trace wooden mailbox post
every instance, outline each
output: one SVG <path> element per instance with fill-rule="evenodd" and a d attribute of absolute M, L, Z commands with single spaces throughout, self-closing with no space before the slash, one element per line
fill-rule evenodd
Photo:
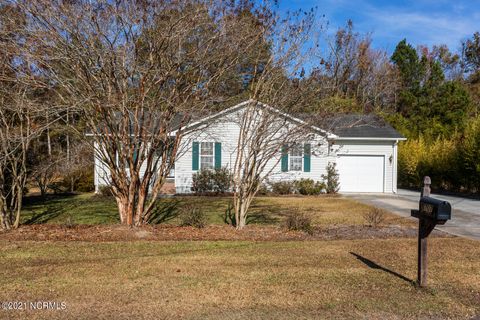
<path fill-rule="evenodd" d="M 428 260 L 427 253 L 427 239 L 432 230 L 434 229 L 437 224 L 444 225 L 446 221 L 451 219 L 451 206 L 448 202 L 430 197 L 430 191 L 431 179 L 427 175 L 424 179 L 424 186 L 421 192 L 421 197 L 419 203 L 419 210 L 411 210 L 411 216 L 415 217 L 419 219 L 418 246 L 418 261 L 417 282 L 419 286 L 424 287 L 427 283 L 427 264 Z"/>

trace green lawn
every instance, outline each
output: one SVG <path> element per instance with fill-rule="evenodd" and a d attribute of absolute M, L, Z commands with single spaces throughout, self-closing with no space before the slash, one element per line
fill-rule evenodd
<path fill-rule="evenodd" d="M 353 200 L 337 197 L 326 196 L 310 197 L 293 197 L 259 197 L 254 200 L 250 210 L 249 223 L 276 225 L 282 222 L 286 215 L 293 211 L 302 211 L 311 215 L 313 223 L 317 225 L 346 224 L 351 225 L 365 224 L 363 214 L 371 210 L 370 206 L 358 203 Z M 53 197 L 44 202 L 38 198 L 27 198 L 22 215 L 22 224 L 54 223 L 60 224 L 71 221 L 77 224 L 104 224 L 119 223 L 116 205 L 112 198 L 98 197 L 91 194 L 82 194 L 73 196 Z M 160 199 L 157 213 L 164 218 L 166 223 L 179 224 L 178 214 L 186 204 L 198 206 L 207 215 L 209 224 L 223 224 L 223 216 L 231 200 L 231 197 L 179 197 Z M 409 220 L 400 218 L 394 215 L 388 214 L 388 224 L 412 224 Z"/>
<path fill-rule="evenodd" d="M 430 242 L 429 289 L 419 289 L 412 282 L 416 274 L 416 240 L 412 239 L 264 242 L 233 241 L 223 242 L 163 242 L 149 241 L 97 243 L 87 242 L 13 242 L 0 241 L 0 271 L 2 269 L 0 301 L 52 301 L 65 302 L 68 309 L 60 311 L 0 311 L 0 319 L 94 319 L 131 319 L 135 318 L 172 319 L 366 319 L 468 319 L 480 313 L 480 247 L 477 242 L 459 238 L 433 238 Z"/>
<path fill-rule="evenodd" d="M 110 224 L 119 222 L 116 205 L 114 199 L 103 197 L 97 197 L 92 194 L 83 194 L 79 195 L 50 196 L 45 200 L 39 197 L 28 197 L 25 199 L 20 223 L 27 224 L 56 223 L 64 223 L 70 219 L 79 224 Z"/>

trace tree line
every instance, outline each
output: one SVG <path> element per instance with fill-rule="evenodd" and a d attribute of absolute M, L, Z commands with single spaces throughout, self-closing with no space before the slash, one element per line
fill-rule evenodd
<path fill-rule="evenodd" d="M 445 45 L 423 46 L 413 47 L 406 39 L 400 40 L 392 54 L 371 47 L 371 36 L 360 34 L 354 31 L 353 24 L 350 20 L 345 27 L 338 30 L 328 46 L 331 50 L 327 58 L 321 57 L 317 66 L 305 81 L 310 90 L 314 90 L 311 107 L 307 108 L 304 112 L 365 113 L 377 113 L 409 139 L 399 145 L 399 187 L 418 188 L 423 176 L 428 175 L 432 177 L 432 185 L 435 190 L 478 194 L 480 187 L 480 34 L 476 32 L 471 37 L 460 41 L 458 50 L 452 50 Z"/>
<path fill-rule="evenodd" d="M 200 0 L 140 1 L 5 1 L 0 4 L 0 170 L 0 208 L 2 228 L 15 228 L 19 223 L 23 198 L 30 188 L 37 187 L 42 194 L 52 191 L 90 191 L 93 186 L 93 153 L 94 149 L 110 171 L 112 191 L 118 206 L 121 223 L 139 225 L 146 223 L 159 200 L 157 196 L 182 149 L 183 130 L 193 119 L 216 112 L 243 100 L 260 101 L 289 113 L 309 113 L 316 122 L 338 113 L 377 113 L 385 118 L 410 139 L 400 149 L 400 183 L 405 186 L 415 186 L 422 174 L 434 175 L 433 182 L 445 189 L 478 192 L 480 177 L 479 157 L 480 43 L 478 33 L 463 42 L 459 52 L 452 52 L 444 45 L 414 48 L 404 40 L 400 41 L 392 55 L 372 47 L 372 35 L 357 33 L 351 20 L 330 36 L 325 24 L 318 21 L 314 10 L 280 13 L 276 5 L 245 0 L 231 1 Z M 233 169 L 234 199 L 237 226 L 244 227 L 250 204 L 269 174 L 265 164 L 277 156 L 280 147 L 306 135 L 302 127 L 288 128 L 267 114 L 259 115 L 253 103 L 239 121 L 245 129 L 237 142 L 244 152 L 239 152 Z"/>

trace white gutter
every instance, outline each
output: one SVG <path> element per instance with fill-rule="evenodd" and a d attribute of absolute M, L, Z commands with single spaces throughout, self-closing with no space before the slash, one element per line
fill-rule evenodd
<path fill-rule="evenodd" d="M 376 137 L 339 137 L 335 139 L 338 140 L 353 140 L 362 141 L 360 140 L 367 141 L 405 141 L 408 139 L 406 138 L 394 138 Z"/>

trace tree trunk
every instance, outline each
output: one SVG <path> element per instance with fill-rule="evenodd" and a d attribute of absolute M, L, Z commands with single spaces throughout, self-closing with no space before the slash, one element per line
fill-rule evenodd
<path fill-rule="evenodd" d="M 9 217 L 8 212 L 3 206 L 1 209 L 1 228 L 5 230 L 9 230 L 11 227 L 9 221 Z"/>
<path fill-rule="evenodd" d="M 242 230 L 246 225 L 246 211 L 243 204 L 243 206 L 240 209 L 239 220 L 237 222 L 237 230 Z"/>
<path fill-rule="evenodd" d="M 144 218 L 146 213 L 144 212 L 146 200 L 148 193 L 148 189 L 147 191 L 143 185 L 142 185 L 139 190 L 138 192 L 137 199 L 135 217 L 135 226 L 139 226 L 146 223 L 146 221 L 144 221 Z"/>
<path fill-rule="evenodd" d="M 237 230 L 241 230 L 246 226 L 247 210 L 245 202 L 242 202 L 242 203 L 239 209 L 239 217 L 237 221 L 237 227 L 236 225 Z"/>
<path fill-rule="evenodd" d="M 46 126 L 47 142 L 48 156 L 51 157 L 52 155 L 52 150 L 50 134 L 49 121 L 49 115 L 47 110 L 46 114 L 47 128 Z"/>
<path fill-rule="evenodd" d="M 236 229 L 238 230 L 242 230 L 246 225 L 246 221 L 249 204 L 250 203 L 243 194 L 237 194 L 235 197 L 234 205 L 235 209 L 235 215 Z"/>
<path fill-rule="evenodd" d="M 128 212 L 128 202 L 127 197 L 119 196 L 115 196 L 119 213 L 120 219 L 121 224 L 125 224 L 127 220 Z"/>
<path fill-rule="evenodd" d="M 133 193 L 129 195 L 125 195 L 115 196 L 120 217 L 121 223 L 130 226 L 139 226 L 147 223 L 148 214 L 145 210 L 145 205 L 147 200 L 148 194 L 148 190 L 141 188 L 137 195 Z"/>
<path fill-rule="evenodd" d="M 135 202 L 135 199 L 136 197 L 134 192 L 130 192 L 127 198 L 128 199 L 127 203 L 126 214 L 126 224 L 131 227 L 132 226 L 134 225 Z"/>
<path fill-rule="evenodd" d="M 66 134 L 66 152 L 67 162 L 70 166 L 70 136 L 68 132 Z M 67 127 L 69 124 L 69 111 L 67 107 L 66 120 Z"/>
<path fill-rule="evenodd" d="M 46 185 L 42 182 L 40 182 L 38 183 L 41 195 L 41 198 L 44 198 L 46 195 Z"/>
<path fill-rule="evenodd" d="M 17 207 L 15 211 L 15 220 L 13 224 L 13 228 L 16 229 L 19 227 L 21 211 L 22 207 L 23 194 L 23 190 L 22 186 L 18 186 L 18 191 L 17 189 L 18 194 L 17 203 Z"/>

